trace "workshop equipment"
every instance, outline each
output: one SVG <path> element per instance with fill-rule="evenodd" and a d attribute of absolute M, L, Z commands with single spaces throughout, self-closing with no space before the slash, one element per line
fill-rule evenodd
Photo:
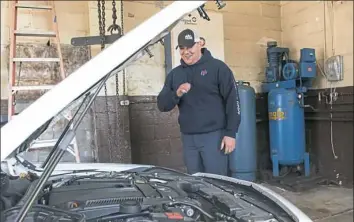
<path fill-rule="evenodd" d="M 117 24 L 118 14 L 117 16 L 116 0 L 109 1 L 112 5 L 112 23 L 106 30 L 106 0 L 96 0 L 97 4 L 98 28 L 99 35 L 79 37 L 75 37 L 71 39 L 71 44 L 74 46 L 87 46 L 100 45 L 101 52 L 105 49 L 106 45 L 114 43 L 117 40 L 124 36 L 124 1 L 120 0 L 120 25 Z M 119 150 L 119 140 L 113 136 L 120 135 L 118 124 L 112 128 L 112 124 L 107 124 L 108 134 L 107 133 L 109 159 L 102 161 L 117 162 L 121 163 L 126 161 L 130 162 L 130 157 L 129 160 L 124 159 L 125 156 L 121 148 Z M 125 129 L 125 122 L 124 118 L 120 118 L 118 107 L 118 104 L 128 110 L 129 102 L 126 90 L 126 71 L 124 68 L 121 73 L 122 77 L 122 89 L 123 93 L 119 95 L 119 74 L 117 71 L 114 76 L 115 78 L 115 102 L 113 114 L 117 122 L 122 122 L 122 128 Z M 104 113 L 107 123 L 110 123 L 111 115 L 109 109 L 107 82 L 104 85 L 104 95 L 105 109 Z M 97 111 L 93 108 L 93 115 L 97 115 Z M 151 53 L 147 48 L 146 53 Z M 108 31 L 111 34 L 107 34 Z M 115 31 L 118 33 L 113 33 Z"/>
<path fill-rule="evenodd" d="M 152 48 L 155 44 L 160 42 L 175 26 L 181 18 L 187 15 L 199 7 L 207 3 L 207 1 L 174 1 L 156 14 L 143 22 L 135 28 L 118 40 L 81 66 L 70 74 L 70 78 L 66 79 L 35 101 L 15 118 L 7 124 L 1 128 L 1 161 L 5 160 L 15 150 L 26 141 L 28 137 L 42 126 L 51 121 L 52 117 L 65 108 L 76 99 L 90 91 L 91 93 L 93 87 L 99 87 L 102 81 L 106 81 L 112 72 L 118 72 L 125 68 L 128 63 L 130 64 L 143 56 L 145 48 Z M 11 138 L 11 134 L 16 131 L 16 138 Z M 51 98 L 60 98 L 60 100 L 53 102 Z M 37 111 L 43 109 L 43 113 L 39 116 Z M 92 94 L 88 94 L 83 98 L 89 98 Z M 51 103 L 51 106 L 46 105 Z"/>
<path fill-rule="evenodd" d="M 290 166 L 299 169 L 304 165 L 305 176 L 309 176 L 310 172 L 310 161 L 309 154 L 306 150 L 305 129 L 304 108 L 309 106 L 304 104 L 304 94 L 311 85 L 313 80 L 316 76 L 316 61 L 315 50 L 310 48 L 304 48 L 300 50 L 301 54 L 299 63 L 289 59 L 289 49 L 285 48 L 277 47 L 277 42 L 267 42 L 267 48 L 268 66 L 266 69 L 266 81 L 262 86 L 263 91 L 268 93 L 269 130 L 270 136 L 270 154 L 273 166 L 273 176 L 279 176 L 279 166 Z"/>
<path fill-rule="evenodd" d="M 238 132 L 236 136 L 236 148 L 229 156 L 229 168 L 231 172 L 231 176 L 235 178 L 250 181 L 256 181 L 257 159 L 257 151 L 256 146 L 257 142 L 256 127 L 256 94 L 254 88 L 250 86 L 250 82 L 237 81 L 239 97 L 240 98 L 241 116 L 241 121 Z"/>
<path fill-rule="evenodd" d="M 44 91 L 52 89 L 55 85 L 20 86 L 20 85 L 15 86 L 16 80 L 16 63 L 20 63 L 20 67 L 18 75 L 20 76 L 21 66 L 23 62 L 38 63 L 45 63 L 52 62 L 59 63 L 60 76 L 62 80 L 66 77 L 61 50 L 57 18 L 54 1 L 42 1 L 49 3 L 45 5 L 43 4 L 30 5 L 24 1 L 14 0 L 16 1 L 10 1 L 11 7 L 10 7 L 12 15 L 10 25 L 10 34 L 9 79 L 8 118 L 8 122 L 18 114 L 15 109 L 16 103 L 15 96 L 18 91 Z M 54 58 L 20 58 L 16 56 L 17 36 L 27 37 L 50 38 L 54 38 L 56 45 L 58 57 Z M 17 29 L 18 11 L 21 9 L 44 10 L 51 12 L 52 22 L 53 22 L 52 26 L 53 30 L 49 31 L 19 30 Z M 57 139 L 45 140 L 36 139 L 30 145 L 31 149 L 38 149 L 52 147 L 56 144 Z M 76 162 L 80 162 L 79 152 L 77 145 L 76 138 L 75 136 L 68 150 L 71 154 L 75 156 Z M 64 115 L 66 119 L 70 120 L 71 116 L 70 111 Z"/>
<path fill-rule="evenodd" d="M 8 111 L 8 122 L 12 119 L 15 114 L 15 95 L 17 91 L 40 90 L 48 90 L 54 87 L 54 85 L 21 86 L 15 86 L 16 78 L 16 63 L 19 61 L 20 65 L 24 62 L 59 62 L 60 70 L 60 75 L 63 80 L 66 76 L 65 75 L 62 56 L 61 52 L 59 34 L 55 9 L 53 1 L 47 1 L 51 3 L 47 5 L 29 5 L 21 1 L 15 0 L 17 1 L 11 1 L 11 6 L 12 16 L 10 30 L 10 45 L 9 68 L 9 88 Z M 57 44 L 58 56 L 57 58 L 16 58 L 16 43 L 17 36 L 30 37 L 40 37 L 55 38 Z M 17 30 L 17 26 L 18 10 L 21 9 L 49 10 L 52 12 L 53 27 L 54 31 L 44 31 L 22 30 Z"/>

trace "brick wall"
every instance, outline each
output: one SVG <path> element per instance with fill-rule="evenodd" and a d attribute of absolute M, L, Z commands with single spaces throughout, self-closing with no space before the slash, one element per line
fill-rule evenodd
<path fill-rule="evenodd" d="M 130 123 L 131 133 L 132 157 L 133 163 L 155 164 L 161 166 L 168 167 L 184 171 L 185 171 L 182 154 L 182 145 L 180 139 L 180 133 L 178 124 L 176 120 L 178 116 L 178 110 L 177 108 L 168 113 L 160 113 L 156 104 L 156 97 L 135 96 L 137 97 L 130 97 L 131 102 L 130 109 Z"/>
<path fill-rule="evenodd" d="M 91 120 L 93 123 L 93 140 L 95 148 L 96 156 L 97 157 L 95 161 L 99 162 L 114 163 L 131 163 L 131 141 L 130 137 L 134 135 L 130 131 L 129 107 L 125 106 L 121 106 L 120 101 L 128 99 L 123 96 L 110 96 L 106 97 L 98 96 L 95 101 L 91 114 L 93 118 Z M 105 107 L 107 102 L 108 108 Z"/>
<path fill-rule="evenodd" d="M 353 109 L 354 111 L 353 96 L 354 90 L 353 86 L 337 88 L 338 96 L 338 100 L 333 103 L 332 112 L 330 109 L 330 105 L 326 103 L 326 99 L 322 97 L 321 101 L 318 100 L 318 93 L 326 92 L 322 89 L 320 89 L 309 91 L 306 103 L 311 105 L 317 109 L 316 111 L 309 109 L 305 109 L 306 124 L 307 148 L 312 155 L 312 162 L 315 163 L 318 168 L 320 173 L 337 182 L 346 185 L 353 185 L 353 130 Z M 331 133 L 331 124 L 330 111 L 332 114 L 332 136 Z"/>

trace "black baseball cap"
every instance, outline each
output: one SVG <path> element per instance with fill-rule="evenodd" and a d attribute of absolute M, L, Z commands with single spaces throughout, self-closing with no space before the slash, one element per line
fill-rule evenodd
<path fill-rule="evenodd" d="M 191 47 L 196 43 L 200 41 L 200 38 L 197 33 L 190 29 L 186 29 L 182 31 L 181 31 L 179 35 L 178 36 L 178 43 L 176 49 L 179 47 L 186 47 L 190 48 Z"/>

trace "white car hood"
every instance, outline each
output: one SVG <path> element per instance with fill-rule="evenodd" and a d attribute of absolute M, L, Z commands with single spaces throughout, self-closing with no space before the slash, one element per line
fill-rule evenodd
<path fill-rule="evenodd" d="M 289 201 L 280 195 L 266 187 L 256 183 L 252 182 L 229 177 L 225 176 L 218 175 L 206 173 L 196 173 L 192 176 L 206 177 L 215 179 L 219 179 L 231 182 L 237 184 L 248 186 L 250 186 L 256 190 L 275 202 L 285 211 L 290 215 L 292 216 L 295 221 L 302 222 L 310 222 L 314 221 L 312 220 L 303 212 L 293 204 Z"/>
<path fill-rule="evenodd" d="M 312 220 L 298 208 L 293 204 L 289 201 L 280 195 L 266 187 L 260 184 L 219 175 L 212 174 L 206 173 L 196 173 L 191 176 L 204 177 L 225 180 L 236 184 L 248 186 L 252 186 L 255 190 L 261 193 L 276 203 L 284 210 L 290 215 L 292 216 L 295 221 L 302 222 L 312 222 Z M 137 168 L 143 167 L 150 168 L 155 166 L 153 165 L 127 164 L 105 163 L 59 163 L 56 167 L 52 174 L 52 176 L 65 173 L 69 173 L 73 171 L 74 168 L 76 171 L 85 170 L 94 170 L 112 172 L 118 172 L 130 170 Z M 7 172 L 13 175 L 18 175 L 22 173 L 26 173 L 28 170 L 24 168 L 21 170 L 19 164 L 16 168 L 17 172 Z M 77 175 L 90 174 L 95 172 L 83 172 L 74 174 Z M 34 172 L 39 176 L 42 174 L 38 172 Z M 33 164 L 38 166 L 41 164 Z"/>
<path fill-rule="evenodd" d="M 1 161 L 6 159 L 31 135 L 44 124 L 64 109 L 65 107 L 92 87 L 114 69 L 119 67 L 118 71 L 124 68 L 149 44 L 159 40 L 162 36 L 168 33 L 181 18 L 190 13 L 205 3 L 207 1 L 176 1 L 145 21 L 140 25 L 126 34 L 78 69 L 65 79 L 33 103 L 27 108 L 1 128 Z"/>

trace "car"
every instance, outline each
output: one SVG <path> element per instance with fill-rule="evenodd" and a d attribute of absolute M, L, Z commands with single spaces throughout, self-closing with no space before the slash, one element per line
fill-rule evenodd
<path fill-rule="evenodd" d="M 176 1 L 168 6 L 116 41 L 45 94 L 1 128 L 1 190 L 0 199 L 1 221 L 131 221 L 242 221 L 287 222 L 293 221 L 304 222 L 311 221 L 309 217 L 286 199 L 262 185 L 229 177 L 204 173 L 189 174 L 162 167 L 149 165 L 102 163 L 63 163 L 59 161 L 70 144 L 83 117 L 108 78 L 145 54 L 145 50 L 161 41 L 183 16 L 197 9 L 203 18 L 208 18 L 203 7 L 206 1 Z M 39 137 L 64 111 L 76 107 L 81 111 L 75 113 L 44 163 L 31 163 L 20 156 L 28 151 L 30 142 Z"/>

